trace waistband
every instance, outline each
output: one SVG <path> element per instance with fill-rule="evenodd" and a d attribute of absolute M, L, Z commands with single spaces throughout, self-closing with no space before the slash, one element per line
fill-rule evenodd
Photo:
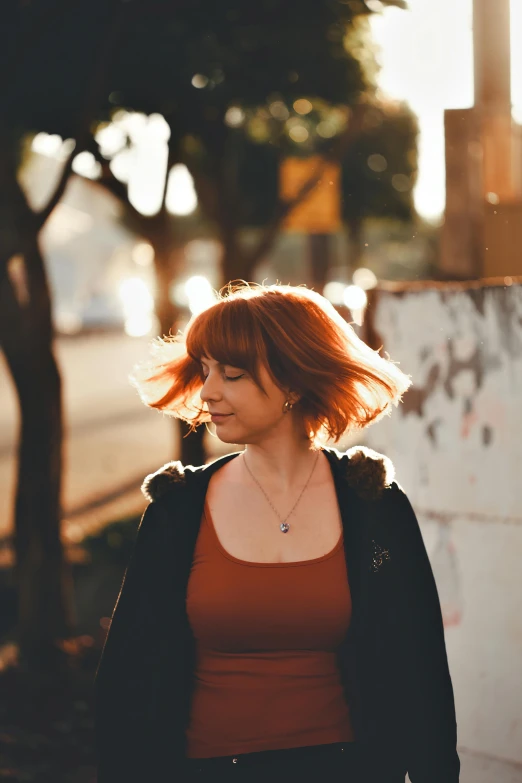
<path fill-rule="evenodd" d="M 187 770 L 219 770 L 229 768 L 250 768 L 265 764 L 284 764 L 295 761 L 302 761 L 326 758 L 341 758 L 345 756 L 354 760 L 360 758 L 361 749 L 357 742 L 338 742 L 329 744 L 260 751 L 250 753 L 206 758 L 186 758 L 184 763 Z"/>

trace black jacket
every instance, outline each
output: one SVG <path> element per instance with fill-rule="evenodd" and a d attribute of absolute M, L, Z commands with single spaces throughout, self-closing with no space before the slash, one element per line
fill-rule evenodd
<path fill-rule="evenodd" d="M 364 447 L 354 447 L 344 454 L 333 448 L 324 449 L 332 470 L 343 524 L 345 553 L 352 599 L 352 623 L 338 654 L 340 672 L 351 711 L 355 739 L 369 749 L 366 781 L 381 783 L 403 781 L 407 770 L 412 783 L 456 783 L 459 778 L 455 711 L 438 594 L 417 519 L 405 493 L 393 479 L 393 466 L 388 458 Z M 96 676 L 96 733 L 99 783 L 143 783 L 147 781 L 176 783 L 184 753 L 184 736 L 190 710 L 194 663 L 194 640 L 185 611 L 186 590 L 208 482 L 213 472 L 237 454 L 231 454 L 198 469 L 171 462 L 145 480 L 144 491 L 150 502 L 142 518 L 132 557 L 126 572 Z"/>

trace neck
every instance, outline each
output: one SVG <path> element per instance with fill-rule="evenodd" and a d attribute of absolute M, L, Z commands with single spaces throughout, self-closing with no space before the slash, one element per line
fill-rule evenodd
<path fill-rule="evenodd" d="M 275 492 L 287 493 L 303 485 L 315 464 L 318 457 L 317 451 L 313 449 L 308 440 L 293 440 L 285 439 L 276 443 L 248 444 L 243 453 L 243 457 L 246 461 L 251 472 L 266 489 L 270 488 Z"/>

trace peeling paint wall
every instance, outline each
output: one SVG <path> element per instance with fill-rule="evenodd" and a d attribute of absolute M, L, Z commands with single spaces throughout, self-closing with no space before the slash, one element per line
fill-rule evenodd
<path fill-rule="evenodd" d="M 439 590 L 446 630 L 446 641 L 457 707 L 459 746 L 463 760 L 462 781 L 497 783 L 522 780 L 522 284 L 478 286 L 472 284 L 399 291 L 379 291 L 372 309 L 372 327 L 387 352 L 414 381 L 400 406 L 386 419 L 367 429 L 364 443 L 389 455 L 396 464 L 397 476 L 417 512 Z M 478 771 L 482 759 L 486 769 L 493 758 L 497 764 L 494 782 L 488 773 L 482 778 Z"/>

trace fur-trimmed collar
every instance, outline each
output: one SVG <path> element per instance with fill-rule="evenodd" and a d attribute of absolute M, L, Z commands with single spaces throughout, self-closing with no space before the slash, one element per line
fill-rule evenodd
<path fill-rule="evenodd" d="M 391 485 L 394 479 L 395 471 L 392 461 L 388 457 L 365 446 L 355 446 L 342 453 L 333 448 L 328 451 L 334 452 L 342 465 L 344 478 L 360 497 L 366 500 L 377 499 L 385 488 Z M 180 461 L 173 461 L 164 465 L 160 469 L 146 477 L 142 485 L 142 491 L 147 500 L 152 501 L 157 500 L 175 485 L 183 485 L 186 481 L 186 468 Z"/>

